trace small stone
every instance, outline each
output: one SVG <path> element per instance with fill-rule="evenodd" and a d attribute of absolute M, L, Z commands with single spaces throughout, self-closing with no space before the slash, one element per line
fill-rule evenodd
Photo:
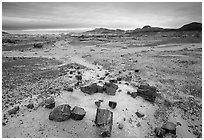
<path fill-rule="evenodd" d="M 162 138 L 165 136 L 166 132 L 164 129 L 157 127 L 156 127 L 154 131 L 157 137 Z"/>
<path fill-rule="evenodd" d="M 136 125 L 138 127 L 142 126 L 141 125 L 139 121 Z"/>
<path fill-rule="evenodd" d="M 3 121 L 2 124 L 4 127 L 6 124 L 6 122 Z"/>
<path fill-rule="evenodd" d="M 119 129 L 123 129 L 124 125 L 125 124 L 119 123 L 118 127 Z"/>
<path fill-rule="evenodd" d="M 13 109 L 8 110 L 9 115 L 14 114 L 16 114 L 19 109 L 19 106 L 16 106 L 12 108 Z"/>
<path fill-rule="evenodd" d="M 121 77 L 117 77 L 117 81 L 121 81 L 123 79 Z"/>
<path fill-rule="evenodd" d="M 86 113 L 86 111 L 82 108 L 75 106 L 72 111 L 71 114 L 71 118 L 75 120 L 82 120 L 84 117 Z"/>
<path fill-rule="evenodd" d="M 117 105 L 117 102 L 111 101 L 109 101 L 109 106 L 113 109 L 115 109 Z"/>
<path fill-rule="evenodd" d="M 136 73 L 140 71 L 138 70 L 137 68 L 135 71 Z"/>
<path fill-rule="evenodd" d="M 176 134 L 176 125 L 175 124 L 171 122 L 168 122 L 162 126 L 162 129 L 166 130 L 167 134 L 168 133 Z"/>
<path fill-rule="evenodd" d="M 142 112 L 138 112 L 137 110 L 136 115 L 140 118 L 144 117 L 144 114 Z"/>
<path fill-rule="evenodd" d="M 63 89 L 69 92 L 73 92 L 73 88 L 71 87 L 66 88 L 66 87 Z"/>
<path fill-rule="evenodd" d="M 100 107 L 100 103 L 102 103 L 100 101 L 96 101 L 95 103 L 98 108 Z"/>
<path fill-rule="evenodd" d="M 126 121 L 126 118 L 123 118 L 123 121 Z"/>
<path fill-rule="evenodd" d="M 109 82 L 112 83 L 117 83 L 117 80 L 115 79 L 110 79 Z"/>
<path fill-rule="evenodd" d="M 50 97 L 51 98 L 47 98 L 45 101 L 45 108 L 53 109 L 55 106 L 55 102 L 54 98 Z"/>
<path fill-rule="evenodd" d="M 74 77 L 78 80 L 82 80 L 82 76 L 81 75 L 77 75 Z"/>
<path fill-rule="evenodd" d="M 34 104 L 33 103 L 29 103 L 27 106 L 28 109 L 33 109 L 34 108 Z"/>

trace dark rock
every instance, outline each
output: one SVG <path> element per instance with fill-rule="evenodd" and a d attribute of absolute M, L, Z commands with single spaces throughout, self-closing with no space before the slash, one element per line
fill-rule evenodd
<path fill-rule="evenodd" d="M 117 107 L 117 102 L 111 101 L 109 101 L 109 106 L 113 109 L 115 109 L 116 105 Z"/>
<path fill-rule="evenodd" d="M 141 125 L 141 123 L 139 122 L 135 125 L 138 127 L 142 126 Z"/>
<path fill-rule="evenodd" d="M 155 101 L 156 95 L 156 87 L 147 85 L 141 85 L 138 87 L 137 94 L 137 95 L 143 97 L 144 99 L 149 101 L 153 103 Z"/>
<path fill-rule="evenodd" d="M 117 77 L 117 81 L 121 81 L 123 79 L 121 77 Z"/>
<path fill-rule="evenodd" d="M 19 109 L 20 109 L 19 106 L 16 106 L 12 108 L 13 109 L 8 110 L 8 114 L 11 115 L 12 114 L 16 114 Z"/>
<path fill-rule="evenodd" d="M 117 83 L 117 80 L 115 79 L 110 79 L 109 82 L 112 83 Z"/>
<path fill-rule="evenodd" d="M 55 106 L 55 102 L 54 98 L 51 97 L 45 100 L 45 108 L 53 109 Z"/>
<path fill-rule="evenodd" d="M 71 108 L 68 104 L 65 104 L 58 106 L 51 112 L 49 116 L 49 120 L 56 121 L 56 122 L 60 122 L 68 120 L 71 116 L 71 112 L 70 108 Z"/>
<path fill-rule="evenodd" d="M 102 86 L 97 85 L 97 89 L 98 91 L 97 92 L 99 93 L 103 93 L 104 89 Z"/>
<path fill-rule="evenodd" d="M 164 129 L 157 127 L 156 127 L 154 131 L 157 137 L 162 138 L 165 136 L 166 132 Z"/>
<path fill-rule="evenodd" d="M 103 100 L 100 100 L 98 101 L 103 102 Z"/>
<path fill-rule="evenodd" d="M 34 43 L 34 48 L 42 48 L 43 46 L 43 44 L 41 43 Z"/>
<path fill-rule="evenodd" d="M 144 117 L 144 114 L 142 112 L 138 112 L 137 110 L 136 115 L 140 118 Z"/>
<path fill-rule="evenodd" d="M 82 80 L 82 75 L 75 75 L 75 78 L 78 80 Z"/>
<path fill-rule="evenodd" d="M 128 90 L 127 94 L 130 95 L 132 96 L 130 97 L 136 98 L 137 96 L 137 92 L 129 92 Z"/>
<path fill-rule="evenodd" d="M 105 137 L 109 137 L 111 136 L 111 132 L 113 123 L 113 112 L 110 111 L 106 109 L 101 109 L 97 108 L 97 111 L 95 119 L 95 123 L 98 129 L 97 128 L 99 136 Z"/>
<path fill-rule="evenodd" d="M 5 126 L 6 124 L 6 122 L 2 121 L 2 125 Z"/>
<path fill-rule="evenodd" d="M 118 88 L 118 86 L 116 84 L 112 83 L 108 83 L 106 82 L 104 86 L 104 91 L 109 95 L 115 95 L 116 91 Z"/>
<path fill-rule="evenodd" d="M 171 122 L 168 122 L 162 126 L 162 129 L 166 130 L 167 134 L 168 133 L 176 134 L 176 124 L 175 124 Z"/>
<path fill-rule="evenodd" d="M 27 106 L 28 109 L 33 109 L 34 108 L 34 104 L 33 103 L 29 103 Z"/>
<path fill-rule="evenodd" d="M 98 92 L 98 86 L 95 82 L 94 84 L 92 84 L 88 86 L 82 87 L 80 88 L 82 92 L 86 93 L 90 95 L 91 95 Z"/>
<path fill-rule="evenodd" d="M 102 103 L 100 101 L 96 101 L 95 103 L 98 108 L 100 107 L 100 103 Z"/>
<path fill-rule="evenodd" d="M 64 87 L 64 90 L 71 92 L 73 92 L 73 88 L 71 87 Z"/>
<path fill-rule="evenodd" d="M 71 74 L 73 74 L 73 71 L 68 72 Z"/>
<path fill-rule="evenodd" d="M 139 69 L 136 69 L 135 72 L 139 72 Z"/>
<path fill-rule="evenodd" d="M 123 129 L 124 125 L 121 123 L 119 123 L 118 127 L 119 129 Z"/>
<path fill-rule="evenodd" d="M 71 114 L 71 118 L 75 120 L 82 120 L 84 117 L 86 113 L 86 111 L 82 108 L 75 106 L 72 111 Z"/>
<path fill-rule="evenodd" d="M 105 76 L 108 76 L 110 74 L 107 72 L 106 71 Z"/>

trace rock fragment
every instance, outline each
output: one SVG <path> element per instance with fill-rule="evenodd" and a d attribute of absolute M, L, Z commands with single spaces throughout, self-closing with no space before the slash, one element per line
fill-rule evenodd
<path fill-rule="evenodd" d="M 168 133 L 176 134 L 176 124 L 175 124 L 171 122 L 168 122 L 162 126 L 162 129 L 166 130 L 167 134 Z"/>
<path fill-rule="evenodd" d="M 56 122 L 60 122 L 68 120 L 71 116 L 71 112 L 70 108 L 71 108 L 68 104 L 65 104 L 58 106 L 51 112 L 49 116 L 49 120 L 56 121 Z"/>
<path fill-rule="evenodd" d="M 28 109 L 33 109 L 34 108 L 34 104 L 33 103 L 29 103 L 27 106 Z"/>
<path fill-rule="evenodd" d="M 109 106 L 113 109 L 115 109 L 117 105 L 117 102 L 111 101 L 109 101 Z"/>
<path fill-rule="evenodd" d="M 64 87 L 64 91 L 65 90 L 69 92 L 73 92 L 73 88 L 71 87 Z"/>
<path fill-rule="evenodd" d="M 20 109 L 19 106 L 16 106 L 12 108 L 13 109 L 8 110 L 8 114 L 11 115 L 12 114 L 16 114 L 19 109 Z"/>
<path fill-rule="evenodd" d="M 98 92 L 98 85 L 95 83 L 92 84 L 88 86 L 82 87 L 80 88 L 82 92 L 86 93 L 90 95 L 91 95 Z"/>
<path fill-rule="evenodd" d="M 84 117 L 86 113 L 86 112 L 83 108 L 76 106 L 75 106 L 72 111 L 71 114 L 71 118 L 75 120 L 82 120 Z"/>
<path fill-rule="evenodd" d="M 140 118 L 144 117 L 144 114 L 142 112 L 138 111 L 137 110 L 136 115 Z"/>
<path fill-rule="evenodd" d="M 157 137 L 162 138 L 165 136 L 166 132 L 164 129 L 157 127 L 156 127 L 154 131 Z"/>
<path fill-rule="evenodd" d="M 100 107 L 100 103 L 102 102 L 99 101 L 95 101 L 96 106 L 99 108 Z"/>
<path fill-rule="evenodd" d="M 106 109 L 103 109 L 97 108 L 96 118 L 95 119 L 95 123 L 98 129 L 97 128 L 99 136 L 105 137 L 109 137 L 111 136 L 111 132 L 113 123 L 113 112 L 110 111 Z"/>
<path fill-rule="evenodd" d="M 144 99 L 149 101 L 150 102 L 154 103 L 156 96 L 156 87 L 147 85 L 140 85 L 137 90 L 137 95 L 143 97 Z"/>
<path fill-rule="evenodd" d="M 104 90 L 106 94 L 107 93 L 109 95 L 113 95 L 114 96 L 116 92 L 116 91 L 118 88 L 118 86 L 116 84 L 112 83 L 110 83 L 106 82 L 104 86 Z"/>
<path fill-rule="evenodd" d="M 138 97 L 137 96 L 137 92 L 132 92 L 128 91 L 127 94 L 134 98 Z"/>
<path fill-rule="evenodd" d="M 55 101 L 53 97 L 49 97 L 51 98 L 47 98 L 45 101 L 45 108 L 53 109 L 55 106 Z"/>
<path fill-rule="evenodd" d="M 118 126 L 119 129 L 123 129 L 124 125 L 125 124 L 119 123 Z"/>

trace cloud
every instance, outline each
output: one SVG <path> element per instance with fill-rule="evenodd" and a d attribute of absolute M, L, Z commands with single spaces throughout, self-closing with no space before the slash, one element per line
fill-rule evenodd
<path fill-rule="evenodd" d="M 88 28 L 103 27 L 112 28 L 133 29 L 147 25 L 165 27 L 176 28 L 190 22 L 195 21 L 202 22 L 202 5 L 200 2 L 192 3 L 160 3 L 156 2 L 140 3 L 136 2 L 132 3 L 129 2 L 125 3 L 92 3 L 85 3 L 81 2 L 75 3 L 71 2 L 65 3 L 52 3 L 54 2 L 46 3 L 29 3 L 16 3 L 8 2 L 10 3 L 3 2 L 2 7 L 2 26 L 3 30 L 14 30 L 55 29 L 67 29 Z"/>

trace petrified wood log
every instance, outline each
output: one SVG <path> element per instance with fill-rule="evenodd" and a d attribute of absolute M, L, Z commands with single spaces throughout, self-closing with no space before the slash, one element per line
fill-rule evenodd
<path fill-rule="evenodd" d="M 95 123 L 98 129 L 98 132 L 99 136 L 105 137 L 109 137 L 111 136 L 111 132 L 113 123 L 113 112 L 110 111 L 106 109 L 103 109 L 97 108 L 96 118 L 95 119 Z"/>

